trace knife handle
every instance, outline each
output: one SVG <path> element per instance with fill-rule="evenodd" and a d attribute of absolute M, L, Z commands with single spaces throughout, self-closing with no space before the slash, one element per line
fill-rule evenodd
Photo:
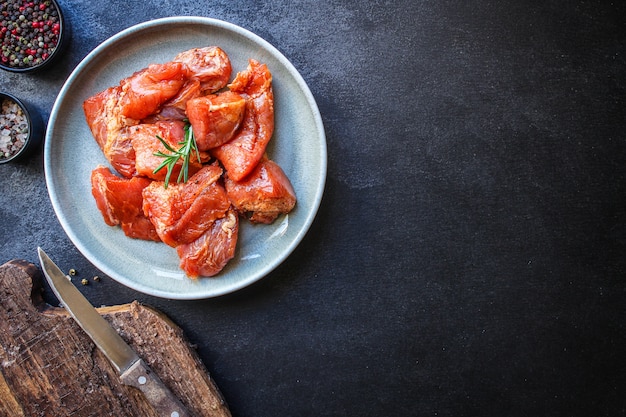
<path fill-rule="evenodd" d="M 191 417 L 191 415 L 175 396 L 141 358 L 135 362 L 125 371 L 120 376 L 121 381 L 126 385 L 135 387 L 142 391 L 147 399 L 159 416 L 168 417 Z"/>

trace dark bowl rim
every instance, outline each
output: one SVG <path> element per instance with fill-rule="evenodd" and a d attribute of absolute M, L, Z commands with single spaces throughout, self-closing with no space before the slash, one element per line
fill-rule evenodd
<path fill-rule="evenodd" d="M 5 92 L 0 92 L 0 101 L 5 98 L 7 98 L 15 102 L 22 110 L 27 120 L 28 128 L 28 134 L 22 146 L 18 152 L 7 158 L 3 157 L 0 157 L 0 164 L 7 163 L 15 160 L 19 158 L 22 154 L 26 153 L 29 147 L 29 143 L 33 140 L 34 129 L 33 120 L 30 112 L 26 105 L 18 98 L 12 94 Z"/>
<path fill-rule="evenodd" d="M 0 69 L 15 73 L 32 73 L 46 67 L 60 55 L 63 48 L 66 36 L 66 30 L 67 26 L 65 20 L 63 12 L 57 0 L 50 0 L 56 8 L 59 16 L 60 27 L 59 38 L 57 46 L 50 56 L 40 64 L 35 66 L 23 68 L 17 68 L 4 65 L 0 62 Z"/>

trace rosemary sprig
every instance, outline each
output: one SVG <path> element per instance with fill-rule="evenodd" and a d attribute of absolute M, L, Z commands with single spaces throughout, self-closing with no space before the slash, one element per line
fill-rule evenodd
<path fill-rule="evenodd" d="M 198 162 L 201 162 L 199 153 L 191 124 L 187 123 L 184 128 L 185 133 L 183 142 L 179 142 L 180 147 L 177 151 L 161 137 L 157 134 L 156 136 L 170 154 L 167 154 L 162 151 L 155 152 L 153 155 L 164 158 L 163 162 L 152 172 L 156 173 L 167 166 L 167 171 L 164 182 L 164 188 L 167 188 L 170 180 L 171 175 L 178 161 L 182 158 L 182 167 L 178 176 L 177 182 L 187 182 L 188 178 L 188 170 L 191 153 L 195 152 Z"/>

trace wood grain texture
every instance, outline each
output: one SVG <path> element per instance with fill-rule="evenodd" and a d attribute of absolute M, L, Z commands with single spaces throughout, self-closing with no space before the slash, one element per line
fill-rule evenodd
<path fill-rule="evenodd" d="M 105 357 L 64 309 L 47 305 L 41 297 L 41 275 L 37 267 L 24 261 L 14 260 L 0 266 L 0 416 L 66 416 L 85 417 L 108 416 L 157 416 L 138 389 L 121 384 L 118 375 Z M 230 413 L 224 399 L 198 356 L 185 340 L 182 330 L 161 313 L 149 307 L 134 302 L 126 305 L 98 308 L 100 312 L 195 416 L 228 417 Z"/>

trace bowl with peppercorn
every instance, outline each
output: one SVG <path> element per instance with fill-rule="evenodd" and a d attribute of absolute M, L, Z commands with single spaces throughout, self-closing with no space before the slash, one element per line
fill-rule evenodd
<path fill-rule="evenodd" d="M 30 112 L 26 104 L 11 94 L 0 92 L 0 164 L 17 160 L 31 154 L 41 143 L 43 136 L 43 125 L 40 117 L 35 113 Z"/>
<path fill-rule="evenodd" d="M 56 0 L 9 0 L 0 2 L 0 40 L 1 38 L 0 68 L 8 71 L 22 73 L 37 71 L 49 65 L 59 55 L 66 38 L 65 24 L 61 10 Z"/>

